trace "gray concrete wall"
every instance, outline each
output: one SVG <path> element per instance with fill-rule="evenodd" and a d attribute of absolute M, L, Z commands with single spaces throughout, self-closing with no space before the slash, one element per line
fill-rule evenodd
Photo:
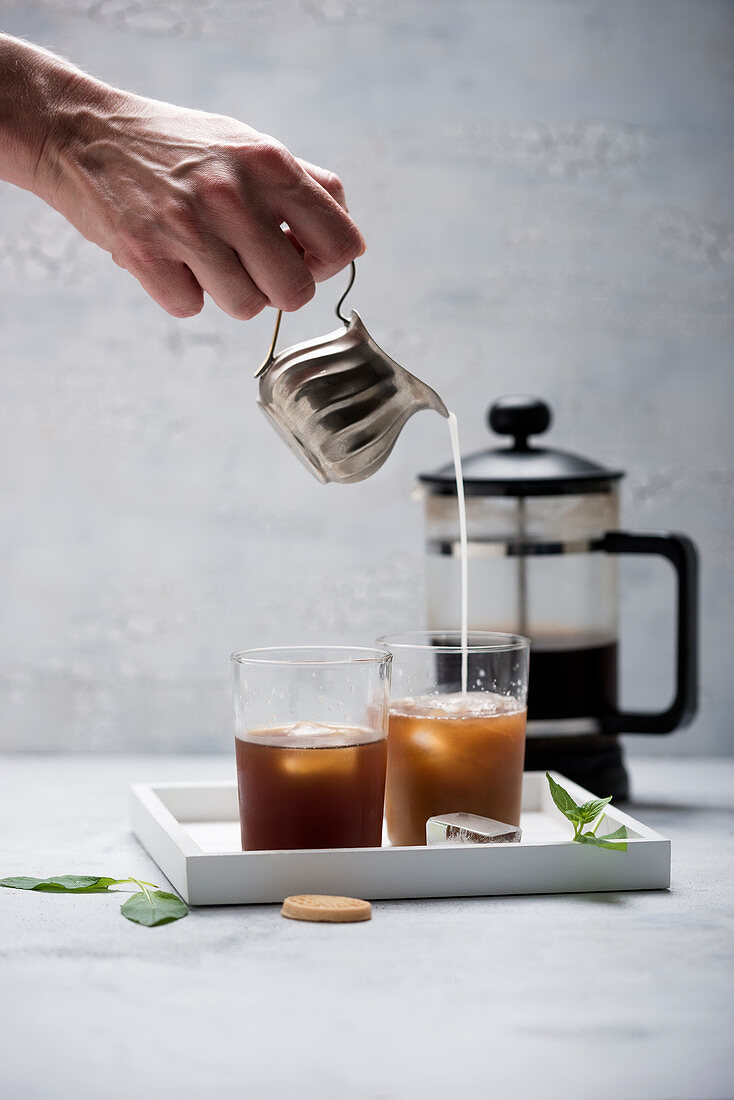
<path fill-rule="evenodd" d="M 529 391 L 546 396 L 557 410 L 554 442 L 629 470 L 623 493 L 626 527 L 673 527 L 693 534 L 703 554 L 703 701 L 696 724 L 656 748 L 678 753 L 732 752 L 732 338 L 734 334 L 734 5 L 706 0 L 647 2 L 340 0 L 182 0 L 146 5 L 126 0 L 1 3 L 0 25 L 60 51 L 108 81 L 168 100 L 236 115 L 283 140 L 295 153 L 339 171 L 369 246 L 352 300 L 386 350 L 435 386 L 460 416 L 465 451 L 485 444 L 483 410 L 499 393 Z M 195 320 L 173 321 L 128 276 L 32 196 L 0 184 L 0 345 L 2 353 L 0 527 L 0 747 L 23 749 L 228 749 L 231 742 L 228 653 L 249 645 L 329 640 L 369 642 L 377 633 L 423 620 L 422 513 L 409 499 L 416 471 L 448 459 L 448 436 L 438 418 L 422 413 L 407 428 L 386 468 L 355 487 L 319 487 L 291 457 L 256 409 L 252 373 L 269 343 L 271 315 L 238 324 L 209 304 Z M 631 705 L 662 703 L 670 684 L 670 582 L 665 567 L 637 564 L 624 569 L 624 694 Z M 288 341 L 330 329 L 340 278 L 283 328 Z"/>

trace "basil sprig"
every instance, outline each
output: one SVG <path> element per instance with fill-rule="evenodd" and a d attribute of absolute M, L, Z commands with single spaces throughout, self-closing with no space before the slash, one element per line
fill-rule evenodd
<path fill-rule="evenodd" d="M 44 879 L 25 876 L 8 877 L 0 880 L 0 887 L 41 892 L 66 893 L 102 893 L 110 891 L 110 887 L 122 887 L 129 884 L 139 886 L 139 891 L 132 894 L 121 907 L 121 914 L 131 921 L 149 927 L 166 924 L 187 916 L 189 911 L 187 905 L 175 894 L 162 890 L 154 884 L 131 878 L 121 880 L 107 877 L 80 875 L 62 875 Z"/>
<path fill-rule="evenodd" d="M 567 791 L 546 772 L 546 776 L 554 803 L 561 812 L 574 826 L 573 841 L 580 843 L 617 851 L 627 851 L 627 830 L 625 825 L 610 833 L 599 836 L 595 834 L 605 816 L 604 811 L 611 801 L 611 797 L 600 799 L 594 799 L 580 805 L 576 803 Z M 592 824 L 598 818 L 593 830 L 584 832 L 584 826 Z"/>

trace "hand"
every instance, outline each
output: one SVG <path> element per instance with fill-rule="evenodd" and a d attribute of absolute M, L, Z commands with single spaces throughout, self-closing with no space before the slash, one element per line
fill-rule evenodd
<path fill-rule="evenodd" d="M 117 264 L 131 272 L 155 301 L 175 317 L 188 317 L 201 311 L 204 291 L 232 317 L 249 320 L 269 304 L 292 312 L 313 298 L 315 283 L 331 277 L 364 251 L 362 236 L 346 211 L 342 184 L 336 175 L 292 156 L 282 144 L 238 121 L 116 91 L 80 75 L 68 85 L 57 108 L 39 163 L 35 189 L 89 239 L 109 252 Z"/>

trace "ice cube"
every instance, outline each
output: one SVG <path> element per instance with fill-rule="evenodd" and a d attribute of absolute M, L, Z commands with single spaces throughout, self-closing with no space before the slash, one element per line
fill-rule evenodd
<path fill-rule="evenodd" d="M 429 818 L 426 824 L 426 840 L 428 846 L 439 846 L 469 844 L 493 844 L 520 841 L 522 833 L 521 827 L 465 812 L 439 815 Z"/>

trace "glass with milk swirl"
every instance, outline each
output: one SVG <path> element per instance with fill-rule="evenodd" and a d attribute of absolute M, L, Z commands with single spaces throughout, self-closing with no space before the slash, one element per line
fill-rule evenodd
<path fill-rule="evenodd" d="M 427 818 L 441 814 L 467 812 L 519 825 L 525 742 L 529 641 L 520 635 L 470 631 L 467 638 L 466 685 L 462 673 L 462 639 L 460 631 L 419 631 L 381 637 L 377 642 L 393 654 L 392 697 L 390 708 L 386 794 L 386 821 L 392 845 L 425 845 Z"/>

